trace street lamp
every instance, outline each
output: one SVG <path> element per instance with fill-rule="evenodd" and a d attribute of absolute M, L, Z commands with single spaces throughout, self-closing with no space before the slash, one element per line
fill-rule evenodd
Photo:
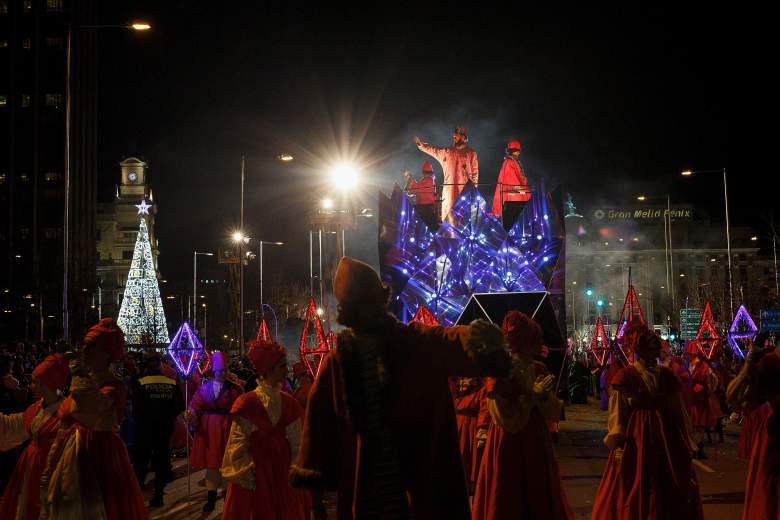
<path fill-rule="evenodd" d="M 330 172 L 331 182 L 336 189 L 340 191 L 350 191 L 356 188 L 358 183 L 358 171 L 354 165 L 347 163 L 340 163 L 331 168 Z"/>
<path fill-rule="evenodd" d="M 722 173 L 723 181 L 724 197 L 726 230 L 728 267 L 730 311 L 732 316 L 734 314 L 733 299 L 733 287 L 732 266 L 731 251 L 730 228 L 727 180 L 727 170 L 725 167 L 718 170 L 685 170 L 681 172 L 681 175 L 685 177 L 690 177 L 696 173 L 701 174 Z"/>
<path fill-rule="evenodd" d="M 192 322 L 192 329 L 197 331 L 197 262 L 197 255 L 206 256 L 214 256 L 214 254 L 210 252 L 205 252 L 193 251 L 193 262 L 194 266 L 193 271 L 193 291 L 192 314 L 191 318 Z"/>
<path fill-rule="evenodd" d="M 71 154 L 71 113 L 72 97 L 71 93 L 72 73 L 72 34 L 74 30 L 127 29 L 138 32 L 151 30 L 151 26 L 147 23 L 138 21 L 128 25 L 113 24 L 109 25 L 75 25 L 69 24 L 67 33 L 66 54 L 66 78 L 65 101 L 65 146 L 63 192 L 64 207 L 63 222 L 63 281 L 62 300 L 63 337 L 65 341 L 69 343 L 69 272 L 70 250 L 69 238 L 70 226 L 70 214 Z"/>
<path fill-rule="evenodd" d="M 206 347 L 208 343 L 207 338 L 207 305 L 208 304 L 204 303 L 202 305 L 204 313 L 204 336 L 203 343 Z"/>

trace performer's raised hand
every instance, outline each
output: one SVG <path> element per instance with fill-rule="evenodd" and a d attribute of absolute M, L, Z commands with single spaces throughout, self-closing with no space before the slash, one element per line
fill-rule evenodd
<path fill-rule="evenodd" d="M 421 139 L 417 136 L 414 137 L 414 142 L 417 147 L 423 146 L 422 145 L 423 143 Z"/>

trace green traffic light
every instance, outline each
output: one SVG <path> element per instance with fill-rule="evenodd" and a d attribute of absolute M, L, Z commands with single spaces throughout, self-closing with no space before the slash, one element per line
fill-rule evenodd
<path fill-rule="evenodd" d="M 587 296 L 592 296 L 593 292 L 592 289 L 587 289 L 586 292 Z"/>

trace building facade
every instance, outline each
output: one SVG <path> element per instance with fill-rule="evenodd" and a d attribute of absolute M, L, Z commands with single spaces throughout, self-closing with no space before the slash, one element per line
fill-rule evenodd
<path fill-rule="evenodd" d="M 0 150 L 0 335 L 1 339 L 55 339 L 63 336 L 63 244 L 65 155 L 66 59 L 69 26 L 96 25 L 98 7 L 97 0 L 0 0 Z M 71 40 L 71 101 L 70 198 L 69 327 L 72 337 L 78 337 L 92 317 L 89 301 L 95 285 L 95 221 L 97 186 L 97 43 L 94 31 L 74 31 Z"/>
<path fill-rule="evenodd" d="M 152 205 L 146 219 L 152 251 L 154 266 L 159 278 L 158 260 L 159 252 L 155 229 L 155 221 L 157 210 L 152 191 L 148 183 L 148 164 L 142 160 L 134 157 L 129 157 L 119 163 L 121 176 L 114 200 L 109 203 L 99 203 L 97 211 L 97 253 L 98 257 L 96 271 L 97 287 L 93 295 L 93 304 L 101 317 L 118 317 L 139 228 L 139 217 L 137 205 L 144 201 Z"/>
<path fill-rule="evenodd" d="M 743 303 L 756 318 L 760 309 L 774 305 L 777 298 L 775 265 L 772 256 L 761 253 L 758 241 L 749 228 L 731 227 L 731 246 L 733 303 L 729 296 L 728 257 L 725 225 L 714 221 L 705 213 L 690 205 L 662 206 L 601 207 L 591 208 L 579 215 L 572 212 L 566 217 L 567 241 L 567 329 L 570 336 L 576 332 L 587 339 L 598 316 L 613 333 L 625 301 L 630 280 L 635 289 L 647 322 L 662 330 L 679 327 L 680 310 L 684 308 L 703 308 L 706 301 L 710 302 L 716 319 L 721 327 L 730 325 L 734 310 Z"/>

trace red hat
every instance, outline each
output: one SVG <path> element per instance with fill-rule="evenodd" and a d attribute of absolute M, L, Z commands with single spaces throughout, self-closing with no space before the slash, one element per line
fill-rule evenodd
<path fill-rule="evenodd" d="M 32 378 L 38 381 L 53 390 L 63 389 L 67 383 L 68 366 L 68 362 L 62 354 L 50 354 L 32 371 Z"/>
<path fill-rule="evenodd" d="M 516 150 L 520 151 L 521 149 L 521 144 L 518 140 L 514 139 L 511 139 L 507 144 L 507 150 Z"/>
<path fill-rule="evenodd" d="M 250 341 L 249 344 L 248 358 L 254 367 L 258 375 L 263 375 L 267 373 L 282 359 L 286 358 L 286 349 L 280 344 L 273 342 L 266 342 Z"/>
<path fill-rule="evenodd" d="M 102 349 L 104 349 L 110 353 L 112 362 L 118 360 L 122 357 L 124 350 L 124 334 L 112 318 L 104 318 L 99 322 L 90 328 L 84 338 L 83 343 L 86 345 L 93 343 Z"/>
<path fill-rule="evenodd" d="M 304 363 L 299 361 L 293 364 L 293 375 L 296 377 L 301 377 L 307 374 L 308 374 L 308 369 L 307 369 L 305 364 Z"/>
<path fill-rule="evenodd" d="M 502 328 L 505 335 L 506 335 L 510 350 L 517 352 L 521 347 L 521 345 L 541 345 L 543 341 L 543 337 L 541 327 L 536 322 L 520 311 L 512 310 L 505 315 Z"/>
<path fill-rule="evenodd" d="M 382 283 L 377 273 L 370 265 L 349 257 L 342 257 L 338 265 L 333 284 L 333 293 L 339 303 L 349 301 L 358 304 L 372 306 L 386 306 L 388 295 L 386 287 Z"/>
<path fill-rule="evenodd" d="M 432 164 L 428 161 L 424 161 L 423 165 L 422 166 L 422 172 L 424 175 L 427 174 L 433 174 L 433 168 Z"/>

